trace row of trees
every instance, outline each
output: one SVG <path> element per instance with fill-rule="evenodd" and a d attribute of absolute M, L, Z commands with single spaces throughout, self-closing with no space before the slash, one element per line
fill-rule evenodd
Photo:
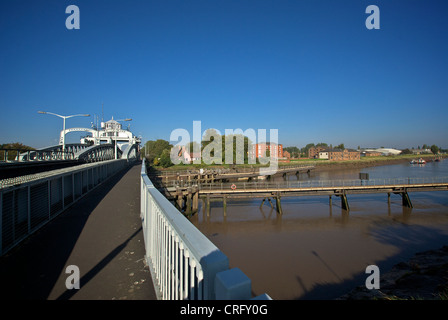
<path fill-rule="evenodd" d="M 436 145 L 431 145 L 430 147 L 425 144 L 422 148 L 418 147 L 417 150 L 423 150 L 421 151 L 429 150 L 432 152 L 430 153 L 437 154 L 443 152 L 443 150 Z M 416 149 L 412 148 L 412 150 L 408 149 L 410 148 L 407 148 L 402 151 L 402 154 L 410 154 L 414 153 L 411 151 Z"/>
<path fill-rule="evenodd" d="M 141 150 L 141 153 L 145 156 L 147 161 L 151 164 L 157 166 L 161 166 L 165 168 L 173 165 L 170 158 L 170 151 L 173 146 L 167 141 L 162 139 L 160 139 L 153 141 L 151 140 L 146 142 L 144 146 Z"/>
<path fill-rule="evenodd" d="M 204 163 L 204 158 L 207 164 L 211 162 L 215 164 L 230 163 L 236 164 L 243 163 L 248 163 L 250 147 L 251 142 L 249 138 L 243 135 L 219 135 L 214 129 L 210 129 L 205 132 L 201 143 L 191 142 L 186 145 L 185 148 L 192 158 L 200 149 L 202 163 Z M 165 168 L 174 165 L 171 159 L 171 154 L 173 146 L 168 141 L 161 139 L 154 141 L 147 141 L 142 149 L 142 153 L 146 158 L 148 162 L 156 166 L 161 166 Z M 232 154 L 228 153 L 226 158 L 226 150 L 230 150 L 232 147 Z M 182 155 L 180 149 L 178 155 Z"/>
<path fill-rule="evenodd" d="M 308 155 L 308 151 L 311 147 L 315 147 L 334 148 L 331 144 L 329 145 L 326 143 L 321 142 L 316 144 L 312 143 L 307 144 L 304 148 L 299 148 L 294 146 L 290 147 L 285 147 L 284 150 L 289 152 L 292 158 L 307 157 Z M 431 146 L 424 143 L 422 147 L 418 146 L 417 150 L 430 150 L 434 154 L 442 153 L 447 151 L 435 145 L 431 145 Z M 402 154 L 412 154 L 411 149 L 407 148 L 402 151 Z M 343 143 L 340 144 L 334 147 L 336 149 L 346 149 Z M 358 146 L 358 150 L 361 150 L 360 146 Z M 414 150 L 414 147 L 411 148 Z"/>
<path fill-rule="evenodd" d="M 18 142 L 14 142 L 16 143 L 12 143 L 0 144 L 0 160 L 2 161 L 6 160 L 5 158 L 7 153 L 7 160 L 14 160 L 20 153 L 32 150 L 36 150 L 35 149 L 31 147 Z"/>
<path fill-rule="evenodd" d="M 343 143 L 333 147 L 333 145 L 332 144 L 328 145 L 327 143 L 321 142 L 321 143 L 314 144 L 316 143 L 310 143 L 306 145 L 306 146 L 302 148 L 294 147 L 287 147 L 283 148 L 284 151 L 288 151 L 290 154 L 292 158 L 307 157 L 308 155 L 308 150 L 313 147 L 333 148 L 340 149 L 345 149 L 345 147 Z"/>
<path fill-rule="evenodd" d="M 25 151 L 31 150 L 35 150 L 35 149 L 31 147 L 18 142 L 14 142 L 16 143 L 12 143 L 0 144 L 0 149 L 16 150 Z"/>

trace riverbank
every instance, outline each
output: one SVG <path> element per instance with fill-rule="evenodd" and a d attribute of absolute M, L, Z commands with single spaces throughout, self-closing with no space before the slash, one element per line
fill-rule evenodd
<path fill-rule="evenodd" d="M 420 156 L 410 155 L 400 155 L 398 156 L 386 156 L 374 157 L 362 158 L 359 160 L 335 161 L 316 161 L 314 164 L 316 168 L 315 170 L 342 169 L 359 168 L 363 168 L 379 166 L 399 164 L 408 163 L 412 160 L 422 158 L 427 162 L 431 162 L 435 160 L 434 155 L 424 155 Z"/>
<path fill-rule="evenodd" d="M 383 275 L 380 275 L 380 289 L 374 289 L 370 290 L 362 286 L 356 288 L 347 294 L 337 300 L 448 300 L 448 244 L 439 249 L 418 253 L 407 262 L 401 262 L 395 265 L 390 271 Z"/>
<path fill-rule="evenodd" d="M 408 163 L 413 159 L 422 158 L 428 162 L 434 160 L 434 155 L 424 155 L 420 156 L 410 155 L 401 155 L 397 156 L 384 156 L 364 158 L 357 160 L 335 161 L 306 159 L 292 160 L 289 162 L 279 162 L 278 164 L 280 168 L 286 166 L 293 166 L 314 165 L 317 171 L 327 170 L 332 169 L 330 170 L 357 168 L 364 168 L 378 166 L 390 165 L 404 163 Z M 180 164 L 168 168 L 164 168 L 157 166 L 152 168 L 160 173 L 165 172 L 176 172 L 191 170 L 198 170 L 202 168 L 204 169 L 213 170 L 223 169 L 228 170 L 237 170 L 239 169 L 248 170 L 267 166 L 258 164 L 254 165 L 247 164 L 235 165 L 217 165 L 195 164 Z"/>

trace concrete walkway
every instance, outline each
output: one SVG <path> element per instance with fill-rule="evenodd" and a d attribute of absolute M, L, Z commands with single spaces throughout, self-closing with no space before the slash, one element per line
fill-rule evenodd
<path fill-rule="evenodd" d="M 0 267 L 1 299 L 37 299 L 60 300 L 78 299 L 89 300 L 155 300 L 156 296 L 150 273 L 144 262 L 144 247 L 140 216 L 140 177 L 141 163 L 137 164 L 115 175 L 100 185 L 0 259 Z M 80 289 L 67 290 L 65 282 L 72 273 L 65 273 L 68 265 L 78 266 L 80 273 Z"/>

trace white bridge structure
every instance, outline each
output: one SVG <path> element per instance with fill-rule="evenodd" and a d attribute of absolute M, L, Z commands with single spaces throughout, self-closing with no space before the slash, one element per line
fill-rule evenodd
<path fill-rule="evenodd" d="M 101 123 L 101 129 L 76 127 L 63 130 L 60 133 L 59 145 L 47 147 L 37 150 L 22 152 L 16 159 L 16 161 L 42 161 L 65 160 L 78 160 L 84 162 L 93 162 L 124 158 L 129 159 L 137 157 L 139 150 L 139 146 L 141 142 L 141 138 L 137 137 L 129 130 L 123 129 L 121 124 L 112 118 L 111 120 Z M 66 134 L 72 132 L 85 132 L 89 134 L 82 138 L 80 143 L 64 144 Z"/>

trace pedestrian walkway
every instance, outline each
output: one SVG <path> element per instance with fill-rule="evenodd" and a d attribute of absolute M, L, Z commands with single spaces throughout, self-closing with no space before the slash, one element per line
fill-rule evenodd
<path fill-rule="evenodd" d="M 118 173 L 100 185 L 0 259 L 1 299 L 37 299 L 60 300 L 78 299 L 87 300 L 155 300 L 156 296 L 150 273 L 144 262 L 145 253 L 140 215 L 140 180 L 141 162 Z M 68 265 L 78 266 L 80 274 L 80 289 L 67 290 L 66 281 L 71 274 L 65 272 Z"/>

